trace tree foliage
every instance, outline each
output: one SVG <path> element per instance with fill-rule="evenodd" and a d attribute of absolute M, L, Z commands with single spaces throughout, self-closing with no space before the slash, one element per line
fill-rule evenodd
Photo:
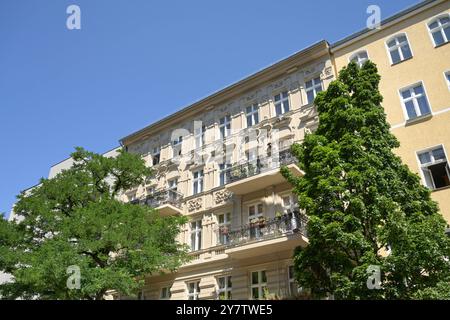
<path fill-rule="evenodd" d="M 134 205 L 119 201 L 118 196 L 125 191 L 140 185 L 151 172 L 139 156 L 120 151 L 117 157 L 109 158 L 78 148 L 72 155 L 74 166 L 51 179 L 42 179 L 40 185 L 20 195 L 14 209 L 18 219 L 10 223 L 0 218 L 0 269 L 13 275 L 14 282 L 0 285 L 0 296 L 9 298 L 70 299 L 102 299 L 109 289 L 124 295 L 134 295 L 142 286 L 145 275 L 174 270 L 187 260 L 186 248 L 176 241 L 181 225 L 185 223 L 184 217 L 161 217 L 156 210 L 146 206 Z M 71 289 L 66 285 L 71 274 L 70 266 L 80 267 L 81 280 L 79 289 Z"/>
<path fill-rule="evenodd" d="M 444 233 L 446 224 L 435 202 L 431 200 L 429 190 L 421 185 L 419 177 L 410 170 L 392 150 L 400 145 L 391 131 L 381 104 L 382 97 L 378 89 L 380 78 L 375 64 L 368 61 L 361 68 L 352 62 L 339 73 L 338 79 L 330 84 L 327 90 L 318 94 L 315 101 L 319 115 L 319 125 L 316 132 L 306 136 L 303 145 L 294 144 L 292 149 L 305 173 L 304 177 L 298 178 L 292 176 L 286 168 L 282 168 L 282 173 L 294 186 L 294 191 L 299 197 L 299 204 L 309 218 L 308 229 L 309 245 L 305 248 L 297 248 L 294 257 L 297 280 L 301 286 L 309 288 L 316 299 L 331 294 L 337 299 L 387 299 L 450 298 L 450 264 L 450 240 Z M 368 266 L 379 266 L 381 271 L 381 289 L 368 289 Z"/>

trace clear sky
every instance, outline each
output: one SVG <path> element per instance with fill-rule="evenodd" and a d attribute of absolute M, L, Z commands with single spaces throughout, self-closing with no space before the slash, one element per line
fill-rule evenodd
<path fill-rule="evenodd" d="M 367 16 L 366 9 L 371 3 L 380 6 L 383 19 L 420 1 L 418 0 L 307 0 L 201 0 L 157 0 L 56 0 L 0 0 L 0 7 L 0 153 L 0 211 L 8 214 L 17 194 L 47 176 L 50 166 L 68 157 L 76 145 L 101 153 L 118 146 L 119 139 L 248 75 L 322 39 L 332 43 L 365 27 Z M 68 30 L 66 26 L 66 9 L 71 3 L 81 7 L 81 30 Z"/>

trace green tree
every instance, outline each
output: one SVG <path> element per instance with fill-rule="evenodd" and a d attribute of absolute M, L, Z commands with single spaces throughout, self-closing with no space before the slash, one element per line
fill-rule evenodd
<path fill-rule="evenodd" d="M 380 77 L 375 64 L 369 61 L 360 68 L 355 63 L 351 63 L 339 73 L 338 79 L 330 84 L 327 90 L 318 94 L 315 101 L 319 115 L 319 125 L 316 132 L 306 136 L 303 144 L 293 144 L 292 149 L 306 175 L 300 178 L 292 176 L 286 168 L 282 168 L 282 173 L 294 186 L 294 192 L 299 196 L 299 205 L 309 218 L 307 228 L 309 244 L 306 248 L 297 248 L 294 254 L 296 278 L 301 286 L 309 288 L 316 299 L 332 294 L 337 299 L 395 299 L 450 298 L 450 240 L 444 233 L 446 224 L 435 202 L 431 200 L 429 190 L 421 185 L 418 175 L 411 172 L 408 168 L 392 150 L 400 145 L 391 131 L 381 104 L 382 98 L 378 88 Z M 381 289 L 375 289 L 367 284 L 369 277 L 368 266 L 379 266 L 381 273 Z"/>
<path fill-rule="evenodd" d="M 116 158 L 109 158 L 79 148 L 72 154 L 75 163 L 72 168 L 65 170 L 52 179 L 42 179 L 40 185 L 18 196 L 15 212 L 20 218 L 15 222 L 0 221 L 0 269 L 14 276 L 14 282 L 0 285 L 0 295 L 4 298 L 75 299 L 102 299 L 109 289 L 124 295 L 135 295 L 142 286 L 146 275 L 174 270 L 187 260 L 187 248 L 176 241 L 181 225 L 187 221 L 182 217 L 161 217 L 156 210 L 146 206 L 128 204 L 119 201 L 118 196 L 125 191 L 140 186 L 151 172 L 139 156 L 120 151 Z M 76 289 L 75 273 L 72 265 L 80 271 L 80 288 Z"/>

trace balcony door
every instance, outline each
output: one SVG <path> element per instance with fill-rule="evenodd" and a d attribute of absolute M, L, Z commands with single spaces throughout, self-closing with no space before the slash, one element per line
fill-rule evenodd
<path fill-rule="evenodd" d="M 262 237 L 262 230 L 260 230 L 264 227 L 263 223 L 264 215 L 264 210 L 262 202 L 257 204 L 249 205 L 248 208 L 248 221 L 250 226 L 249 230 L 250 234 L 250 239 L 258 239 Z"/>

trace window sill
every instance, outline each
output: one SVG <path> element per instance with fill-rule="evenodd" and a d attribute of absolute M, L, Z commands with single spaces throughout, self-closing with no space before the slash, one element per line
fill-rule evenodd
<path fill-rule="evenodd" d="M 391 63 L 391 66 L 395 66 L 400 64 L 406 61 L 413 59 L 414 56 L 411 56 L 411 57 L 404 59 L 395 63 Z"/>
<path fill-rule="evenodd" d="M 444 46 L 450 43 L 450 41 L 448 41 L 443 43 L 442 43 L 438 45 L 435 45 L 434 48 L 436 49 Z"/>
<path fill-rule="evenodd" d="M 425 115 L 424 115 L 414 118 L 406 120 L 405 127 L 415 124 L 423 122 L 428 120 L 432 118 L 433 117 L 432 113 L 430 113 Z"/>
<path fill-rule="evenodd" d="M 445 190 L 450 189 L 450 185 L 448 186 L 443 187 L 434 189 L 431 190 L 432 193 L 441 191 Z"/>

